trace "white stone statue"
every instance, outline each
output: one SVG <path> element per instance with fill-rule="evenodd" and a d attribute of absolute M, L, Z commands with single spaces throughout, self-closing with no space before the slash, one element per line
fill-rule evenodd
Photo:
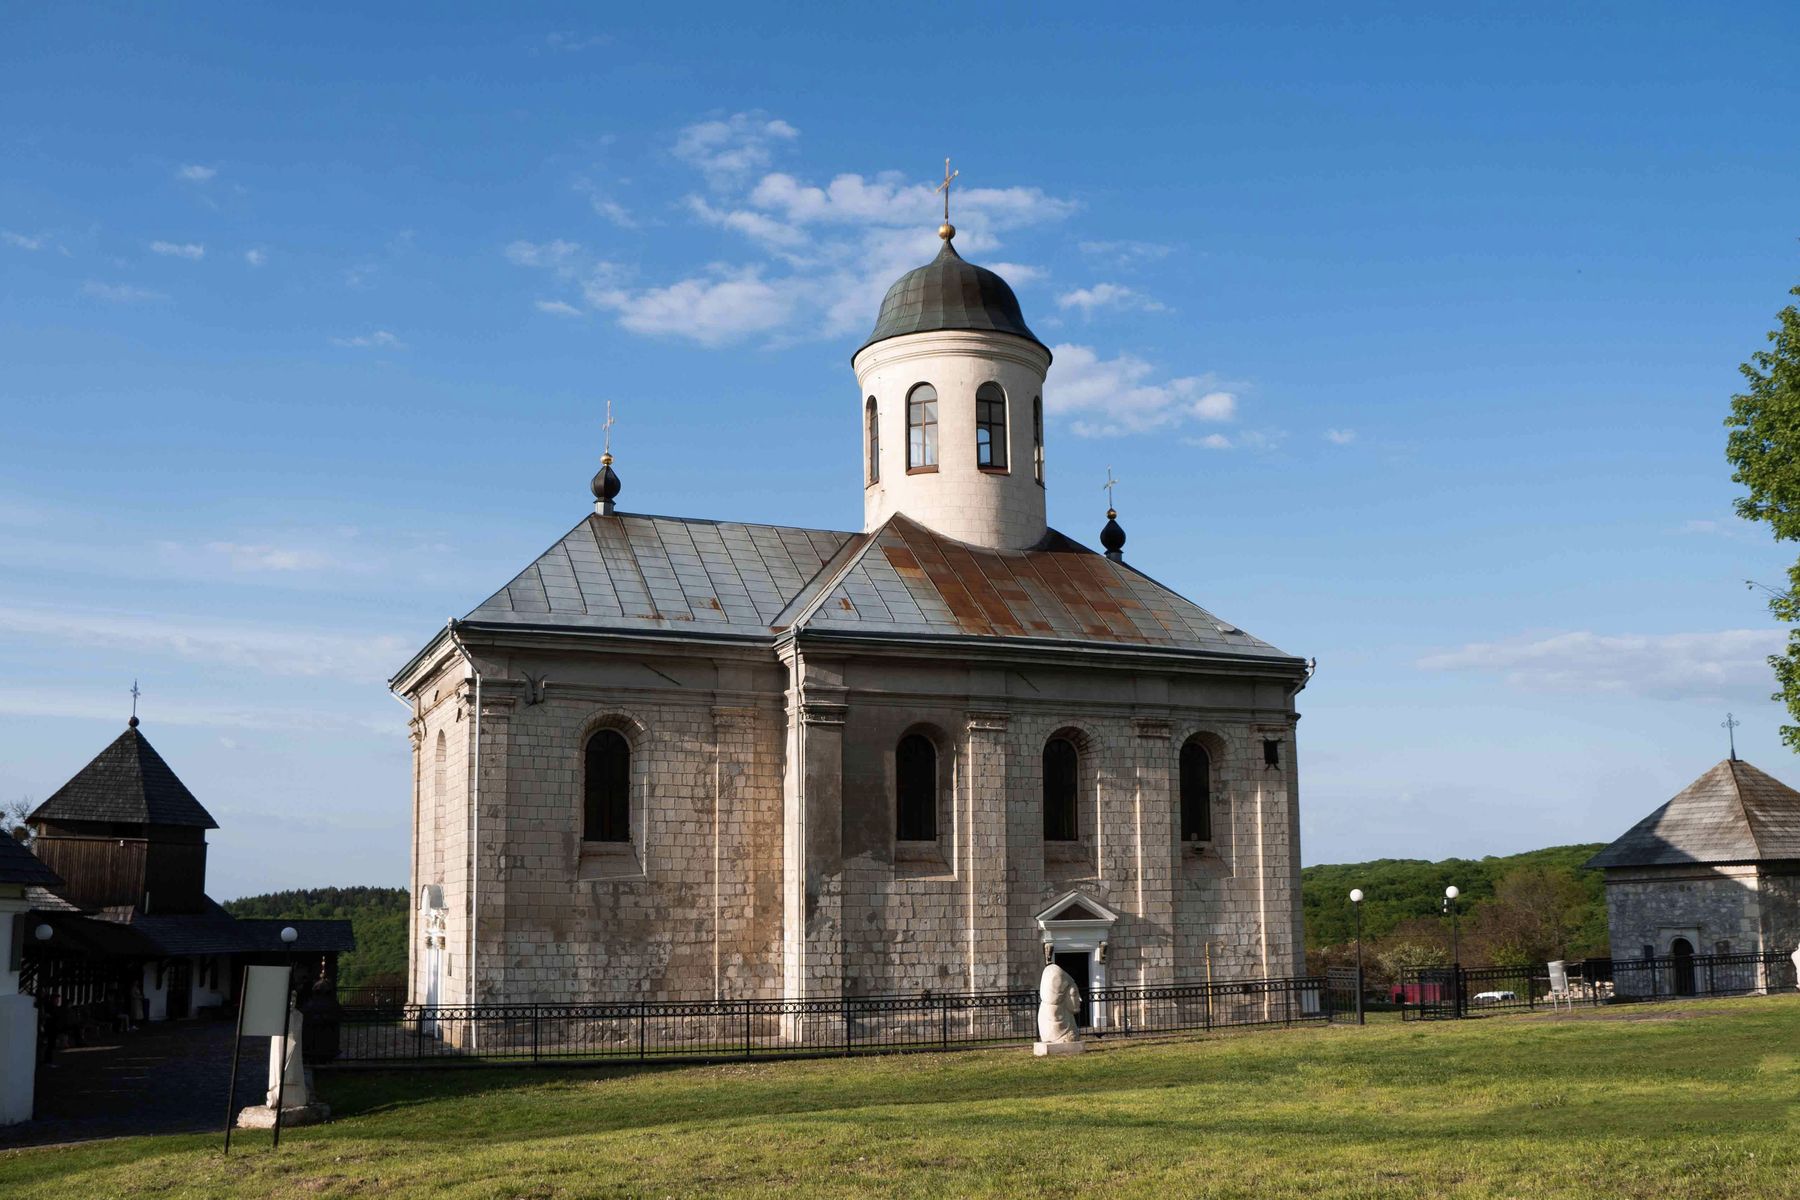
<path fill-rule="evenodd" d="M 302 1053 L 302 1015 L 290 1006 L 287 1023 L 288 1037 L 271 1037 L 268 1082 L 265 1104 L 272 1109 L 279 1102 L 283 1110 L 307 1107 L 310 1101 L 307 1088 Z"/>
<path fill-rule="evenodd" d="M 1797 946 L 1791 957 L 1796 969 L 1796 986 L 1800 989 L 1800 946 Z"/>
<path fill-rule="evenodd" d="M 1082 1000 L 1078 985 L 1069 973 L 1053 962 L 1045 967 L 1040 979 L 1039 993 L 1038 1028 L 1040 1042 L 1047 1044 L 1079 1042 L 1080 1036 L 1076 1015 Z"/>

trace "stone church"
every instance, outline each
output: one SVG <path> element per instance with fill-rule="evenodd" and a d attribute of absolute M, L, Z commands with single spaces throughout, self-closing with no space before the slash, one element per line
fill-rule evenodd
<path fill-rule="evenodd" d="M 1295 697 L 1308 680 L 1307 664 L 1215 616 L 1124 561 L 1125 534 L 1109 510 L 1099 553 L 1046 526 L 1046 488 L 1053 477 L 1041 397 L 1053 361 L 1004 279 L 959 257 L 946 221 L 939 255 L 894 283 L 852 365 L 859 386 L 843 417 L 856 432 L 865 521 L 857 532 L 623 512 L 610 453 L 593 481 L 593 509 L 499 591 L 434 636 L 390 682 L 411 708 L 414 897 L 410 1000 L 421 1004 L 802 998 L 1029 989 L 1052 956 L 1088 989 L 1302 973 Z"/>

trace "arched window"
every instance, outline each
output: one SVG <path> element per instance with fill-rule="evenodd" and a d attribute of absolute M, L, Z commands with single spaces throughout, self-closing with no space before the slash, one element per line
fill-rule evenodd
<path fill-rule="evenodd" d="M 602 728 L 589 738 L 585 751 L 584 840 L 598 842 L 630 842 L 629 815 L 629 798 L 631 771 L 631 750 L 626 738 L 616 730 Z"/>
<path fill-rule="evenodd" d="M 938 462 L 937 443 L 938 404 L 936 391 L 930 384 L 918 384 L 908 396 L 908 469 L 936 468 Z"/>
<path fill-rule="evenodd" d="M 1044 443 L 1043 410 L 1041 397 L 1034 397 L 1032 414 L 1033 418 L 1033 447 L 1035 478 L 1041 485 L 1044 481 Z"/>
<path fill-rule="evenodd" d="M 1179 781 L 1181 836 L 1182 841 L 1212 841 L 1210 781 L 1211 768 L 1210 757 L 1199 737 L 1192 737 L 1182 746 L 1179 762 Z"/>
<path fill-rule="evenodd" d="M 879 482 L 879 433 L 877 400 L 871 396 L 866 402 L 865 415 L 867 454 L 867 483 L 872 484 Z"/>
<path fill-rule="evenodd" d="M 915 733 L 901 738 L 896 750 L 897 839 L 903 841 L 931 841 L 936 839 L 937 793 L 937 749 L 928 737 Z"/>
<path fill-rule="evenodd" d="M 1077 806 L 1079 754 L 1073 742 L 1063 737 L 1053 737 L 1045 745 L 1043 752 L 1043 826 L 1045 841 L 1078 841 Z"/>
<path fill-rule="evenodd" d="M 1004 469 L 1008 466 L 1006 396 L 998 384 L 989 382 L 981 384 L 976 393 L 976 457 L 979 468 Z"/>

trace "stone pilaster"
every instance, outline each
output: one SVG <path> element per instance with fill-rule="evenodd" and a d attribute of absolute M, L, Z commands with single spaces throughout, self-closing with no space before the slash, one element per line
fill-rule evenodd
<path fill-rule="evenodd" d="M 957 814 L 957 874 L 965 889 L 964 913 L 968 955 L 967 987 L 971 990 L 1007 989 L 1013 957 L 1009 948 L 1007 792 L 1008 762 L 1008 715 L 997 712 L 971 712 L 967 718 L 968 765 Z"/>
<path fill-rule="evenodd" d="M 712 709 L 715 754 L 711 861 L 704 866 L 712 888 L 711 902 L 713 948 L 712 977 L 714 998 L 742 998 L 753 994 L 751 962 L 757 951 L 754 934 L 759 874 L 774 870 L 775 845 L 759 843 L 755 789 L 759 713 L 755 708 L 719 705 Z"/>
<path fill-rule="evenodd" d="M 789 756 L 784 801 L 783 907 L 783 995 L 798 999 L 834 999 L 842 996 L 844 979 L 842 810 L 843 736 L 847 708 L 841 672 L 828 665 L 808 661 L 795 652 L 789 657 L 790 685 L 788 694 Z"/>
<path fill-rule="evenodd" d="M 506 950 L 507 936 L 510 826 L 511 726 L 516 697 L 503 680 L 483 681 L 478 711 L 474 706 L 474 684 L 467 685 L 472 712 L 476 710 L 474 735 L 479 745 L 478 763 L 470 763 L 477 785 L 473 799 L 478 812 L 471 852 L 475 867 L 472 905 L 474 920 L 474 960 L 465 982 L 474 1003 L 499 1002 L 509 996 Z"/>
<path fill-rule="evenodd" d="M 1181 877 L 1177 817 L 1178 806 L 1174 792 L 1170 722 L 1162 718 L 1143 717 L 1134 720 L 1133 854 L 1132 893 L 1136 910 L 1134 935 L 1137 963 L 1117 963 L 1113 980 L 1119 984 L 1167 985 L 1176 981 L 1174 925 Z"/>

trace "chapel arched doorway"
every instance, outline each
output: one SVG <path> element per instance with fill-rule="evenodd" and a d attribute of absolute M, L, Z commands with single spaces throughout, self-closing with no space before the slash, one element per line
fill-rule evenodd
<path fill-rule="evenodd" d="M 1686 937 L 1676 937 L 1671 943 L 1670 949 L 1673 971 L 1673 987 L 1675 994 L 1686 996 L 1695 994 L 1695 974 L 1693 960 L 1694 949 L 1692 944 Z"/>

